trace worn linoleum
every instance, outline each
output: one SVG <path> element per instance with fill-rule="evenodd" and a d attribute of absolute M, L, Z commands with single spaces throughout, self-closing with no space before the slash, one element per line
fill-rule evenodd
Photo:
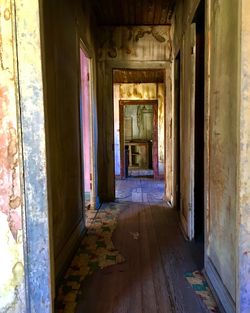
<path fill-rule="evenodd" d="M 185 276 L 187 280 L 191 285 L 194 291 L 197 295 L 204 303 L 208 309 L 210 313 L 218 313 L 219 311 L 216 303 L 212 293 L 206 280 L 202 272 L 198 271 L 193 271 L 195 272 L 189 272 L 185 273 Z"/>
<path fill-rule="evenodd" d="M 97 212 L 93 210 L 88 211 L 86 224 L 88 228 L 87 233 L 83 239 L 79 248 L 67 272 L 66 273 L 59 289 L 56 301 L 56 309 L 58 313 L 74 313 L 76 309 L 78 299 L 81 292 L 80 290 L 81 284 L 86 277 L 98 270 L 124 261 L 123 257 L 114 246 L 111 237 L 117 223 L 117 217 L 119 213 L 119 209 L 117 205 L 113 204 L 109 204 L 108 206 L 105 206 Z"/>

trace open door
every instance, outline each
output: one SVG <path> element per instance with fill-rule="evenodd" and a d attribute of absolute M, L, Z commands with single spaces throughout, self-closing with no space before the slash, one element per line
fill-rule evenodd
<path fill-rule="evenodd" d="M 188 240 L 194 239 L 194 182 L 195 142 L 195 83 L 196 61 L 196 24 L 194 23 L 190 25 L 190 31 L 186 33 L 183 39 L 182 54 L 182 79 L 191 83 L 183 90 L 184 85 L 182 81 L 181 122 L 181 146 L 180 150 L 181 168 L 180 197 L 180 215 L 181 225 Z"/>

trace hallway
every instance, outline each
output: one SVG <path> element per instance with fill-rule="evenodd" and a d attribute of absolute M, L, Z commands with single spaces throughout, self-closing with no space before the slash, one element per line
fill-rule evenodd
<path fill-rule="evenodd" d="M 206 312 L 208 304 L 210 312 L 217 312 L 215 304 L 206 300 L 211 286 L 220 313 L 250 313 L 250 307 L 250 26 L 250 1 L 222 0 L 77 0 L 73 1 L 63 0 L 2 0 L 0 7 L 0 305 L 0 313 L 59 313 L 193 313 Z"/>
<path fill-rule="evenodd" d="M 96 219 L 100 219 L 107 222 L 105 212 L 117 211 L 118 216 L 117 225 L 113 225 L 115 218 L 116 212 L 112 221 L 114 233 L 111 234 L 114 247 L 110 249 L 116 254 L 116 260 L 102 265 L 98 264 L 95 269 L 82 279 L 75 274 L 71 272 L 72 279 L 68 276 L 68 280 L 82 281 L 78 294 L 75 300 L 70 304 L 69 297 L 66 291 L 64 304 L 60 306 L 58 312 L 69 313 L 77 312 L 100 313 L 123 313 L 128 312 L 139 313 L 143 312 L 148 313 L 164 312 L 196 313 L 209 312 L 205 305 L 192 289 L 185 278 L 185 274 L 203 268 L 202 260 L 203 256 L 202 245 L 189 243 L 184 240 L 178 225 L 178 219 L 177 212 L 158 199 L 164 181 L 155 181 L 151 179 L 140 178 L 118 181 L 118 186 L 123 186 L 123 191 L 127 191 L 127 195 L 140 194 L 142 202 L 137 196 L 133 197 L 134 201 L 124 201 L 120 199 L 116 202 L 103 204 L 97 215 Z M 81 274 L 80 266 L 74 258 L 70 268 Z M 94 257 L 101 260 L 100 254 L 107 254 L 106 250 L 101 251 L 96 248 Z M 84 238 L 80 250 L 86 247 L 86 243 L 92 241 L 90 238 Z M 98 241 L 103 236 L 98 230 Z M 121 189 L 117 188 L 117 194 L 121 195 Z M 98 294 L 98 301 L 94 300 Z M 116 248 L 121 255 L 117 254 Z M 93 227 L 90 233 L 93 234 Z M 98 229 L 102 229 L 99 224 Z M 89 266 L 85 262 L 85 267 Z"/>

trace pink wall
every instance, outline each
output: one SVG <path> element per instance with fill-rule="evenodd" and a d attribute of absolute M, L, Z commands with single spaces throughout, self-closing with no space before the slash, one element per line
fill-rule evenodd
<path fill-rule="evenodd" d="M 81 70 L 81 96 L 82 114 L 82 118 L 83 146 L 84 168 L 84 184 L 85 192 L 90 192 L 90 153 L 91 149 L 90 144 L 90 106 L 89 83 L 88 77 L 89 69 L 89 59 L 85 55 L 81 48 L 80 52 Z"/>

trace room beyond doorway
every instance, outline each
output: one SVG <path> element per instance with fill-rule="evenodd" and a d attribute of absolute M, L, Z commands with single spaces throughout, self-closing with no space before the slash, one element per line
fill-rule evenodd
<path fill-rule="evenodd" d="M 164 165 L 165 157 L 164 153 L 165 135 L 164 131 L 165 115 L 165 87 L 164 83 L 114 83 L 113 89 L 114 109 L 114 149 L 115 171 L 115 177 L 123 179 L 130 176 L 143 177 L 150 176 L 156 179 L 164 177 Z"/>
<path fill-rule="evenodd" d="M 151 176 L 157 179 L 158 175 L 158 104 L 157 100 L 138 100 L 126 101 L 120 100 L 119 105 L 120 144 L 120 175 L 122 179 L 133 176 Z"/>

